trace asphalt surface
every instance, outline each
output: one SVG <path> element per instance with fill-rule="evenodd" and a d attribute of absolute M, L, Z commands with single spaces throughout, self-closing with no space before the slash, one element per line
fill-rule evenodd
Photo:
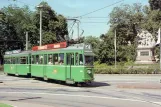
<path fill-rule="evenodd" d="M 0 102 L 1 102 L 13 105 L 16 107 L 72 107 L 137 107 L 135 106 L 142 107 L 161 107 L 161 82 L 160 84 L 161 75 L 95 75 L 95 80 L 91 85 L 82 87 L 78 87 L 71 85 L 67 85 L 63 83 L 58 83 L 55 81 L 51 81 L 47 82 L 40 79 L 22 77 L 10 76 L 0 75 Z"/>

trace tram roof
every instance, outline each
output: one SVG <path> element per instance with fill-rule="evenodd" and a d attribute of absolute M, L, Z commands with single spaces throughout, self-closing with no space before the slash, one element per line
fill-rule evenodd
<path fill-rule="evenodd" d="M 65 48 L 53 49 L 48 50 L 44 50 L 32 51 L 33 50 L 25 51 L 21 51 L 18 53 L 13 53 L 11 52 L 13 51 L 8 51 L 12 53 L 11 54 L 5 54 L 5 56 L 13 56 L 26 55 L 34 53 L 38 53 L 39 52 L 43 53 L 44 51 L 44 53 L 47 52 L 57 52 L 61 51 L 59 52 L 68 51 L 76 51 L 80 50 L 78 51 L 84 50 L 85 51 L 92 52 L 92 48 L 91 45 L 82 43 L 83 44 L 77 44 L 71 45 Z"/>

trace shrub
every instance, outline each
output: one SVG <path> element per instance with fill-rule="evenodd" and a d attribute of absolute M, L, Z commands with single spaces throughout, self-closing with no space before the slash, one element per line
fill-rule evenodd
<path fill-rule="evenodd" d="M 96 74 L 156 74 L 161 73 L 159 69 L 147 68 L 135 68 L 131 69 L 119 68 L 114 69 L 116 68 L 95 68 L 94 70 Z"/>

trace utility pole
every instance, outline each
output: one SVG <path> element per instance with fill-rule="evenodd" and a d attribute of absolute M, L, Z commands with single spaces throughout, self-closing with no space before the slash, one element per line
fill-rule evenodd
<path fill-rule="evenodd" d="M 116 67 L 116 27 L 115 30 L 115 37 L 114 41 L 115 51 L 115 69 Z"/>
<path fill-rule="evenodd" d="M 28 50 L 28 32 L 26 32 L 26 50 Z"/>
<path fill-rule="evenodd" d="M 40 47 L 42 44 L 42 10 L 40 8 Z"/>

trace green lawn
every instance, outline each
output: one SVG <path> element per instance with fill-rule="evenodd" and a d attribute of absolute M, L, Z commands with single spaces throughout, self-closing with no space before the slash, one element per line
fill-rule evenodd
<path fill-rule="evenodd" d="M 14 107 L 9 105 L 8 105 L 1 103 L 0 102 L 0 107 Z"/>

